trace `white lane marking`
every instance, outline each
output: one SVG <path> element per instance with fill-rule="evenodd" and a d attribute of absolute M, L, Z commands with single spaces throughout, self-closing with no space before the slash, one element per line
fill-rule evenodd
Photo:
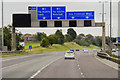
<path fill-rule="evenodd" d="M 82 71 L 81 74 L 82 75 L 83 75 Z"/>
<path fill-rule="evenodd" d="M 36 76 L 44 69 L 57 60 L 61 58 L 63 57 L 61 57 L 52 61 L 48 64 L 43 67 L 39 70 L 33 75 L 27 80 L 30 80 Z"/>
<path fill-rule="evenodd" d="M 102 63 L 107 65 L 108 66 L 117 70 L 119 69 L 107 63 L 96 57 L 98 55 L 94 55 L 95 59 L 96 59 Z"/>
<path fill-rule="evenodd" d="M 84 74 L 81 72 L 82 77 L 84 78 Z"/>
<path fill-rule="evenodd" d="M 80 68 L 79 67 L 79 69 L 80 69 Z"/>
<path fill-rule="evenodd" d="M 79 65 L 78 64 L 78 66 L 79 66 Z"/>

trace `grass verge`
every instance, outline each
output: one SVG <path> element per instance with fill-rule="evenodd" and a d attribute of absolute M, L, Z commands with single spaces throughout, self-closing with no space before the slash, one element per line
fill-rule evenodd
<path fill-rule="evenodd" d="M 2 55 L 1 57 L 6 57 L 13 56 L 26 55 L 40 53 L 44 53 L 53 52 L 57 52 L 68 51 L 72 48 L 73 49 L 79 48 L 79 50 L 83 50 L 83 48 L 90 49 L 95 49 L 93 48 L 97 49 L 101 49 L 99 47 L 92 45 L 88 46 L 90 47 L 82 46 L 81 46 L 77 44 L 74 42 L 68 42 L 64 43 L 64 45 L 54 44 L 51 46 L 50 46 L 47 48 L 42 47 L 34 48 L 30 50 L 26 50 L 27 53 L 21 53 L 17 54 L 19 53 L 13 54 Z"/>
<path fill-rule="evenodd" d="M 25 49 L 29 49 L 29 45 L 32 45 L 33 48 L 38 47 L 40 46 L 40 42 L 32 42 L 28 41 L 30 42 L 25 42 Z"/>

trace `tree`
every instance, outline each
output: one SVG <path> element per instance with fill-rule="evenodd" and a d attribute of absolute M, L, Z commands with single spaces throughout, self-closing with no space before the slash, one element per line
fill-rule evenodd
<path fill-rule="evenodd" d="M 58 44 L 64 44 L 64 35 L 62 34 L 62 30 L 57 30 L 55 33 L 56 37 L 57 35 L 59 39 Z"/>
<path fill-rule="evenodd" d="M 83 46 L 90 46 L 90 44 L 84 40 L 80 40 L 76 39 L 73 41 L 76 42 L 78 45 Z"/>
<path fill-rule="evenodd" d="M 85 38 L 85 35 L 82 33 L 78 35 L 76 39 L 77 39 L 81 40 Z"/>
<path fill-rule="evenodd" d="M 110 46 L 110 37 L 106 37 L 106 44 Z"/>
<path fill-rule="evenodd" d="M 50 35 L 48 36 L 49 42 L 51 45 L 56 44 L 57 44 L 59 40 L 58 36 L 54 35 Z"/>
<path fill-rule="evenodd" d="M 45 33 L 43 32 L 44 33 L 37 32 L 37 35 L 34 37 L 39 41 L 40 41 L 44 38 L 47 37 Z"/>
<path fill-rule="evenodd" d="M 73 39 L 71 35 L 67 34 L 65 36 L 65 42 L 69 42 L 73 40 L 71 39 Z"/>
<path fill-rule="evenodd" d="M 92 42 L 94 38 L 91 34 L 87 34 L 89 35 L 86 35 L 85 40 L 86 41 L 90 44 L 92 44 Z"/>
<path fill-rule="evenodd" d="M 7 46 L 9 51 L 10 49 L 11 51 L 11 40 L 12 42 L 11 34 L 12 34 L 11 30 L 12 26 L 10 25 L 6 26 L 4 28 L 4 46 Z M 19 43 L 21 40 L 21 38 L 19 38 L 23 35 L 20 33 L 16 33 L 16 47 L 18 51 L 19 49 L 20 51 L 21 47 L 19 44 Z"/>
<path fill-rule="evenodd" d="M 43 47 L 49 47 L 50 43 L 49 44 L 49 39 L 47 38 L 43 38 L 40 45 Z"/>
<path fill-rule="evenodd" d="M 5 26 L 4 29 L 4 46 L 7 46 L 9 51 L 10 49 L 11 51 L 11 25 L 7 25 L 9 26 Z"/>
<path fill-rule="evenodd" d="M 93 36 L 90 34 L 89 34 L 85 36 L 89 39 L 93 39 Z"/>
<path fill-rule="evenodd" d="M 95 36 L 95 44 L 94 45 L 101 47 L 102 45 L 102 37 L 97 36 L 96 38 Z"/>
<path fill-rule="evenodd" d="M 68 34 L 72 37 L 72 41 L 73 40 L 76 38 L 77 34 L 74 30 L 75 29 L 70 28 L 67 30 L 67 34 Z"/>

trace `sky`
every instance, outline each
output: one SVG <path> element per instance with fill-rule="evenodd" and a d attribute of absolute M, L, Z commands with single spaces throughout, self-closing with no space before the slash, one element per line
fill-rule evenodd
<path fill-rule="evenodd" d="M 9 25 L 7 24 L 12 24 L 12 14 L 15 13 L 28 13 L 28 6 L 31 5 L 40 5 L 40 6 L 44 5 L 48 5 L 50 6 L 55 5 L 53 6 L 61 5 L 65 5 L 67 7 L 67 11 L 72 11 L 70 10 L 75 11 L 73 10 L 78 11 L 91 10 L 95 11 L 95 22 L 100 22 L 102 21 L 101 14 L 100 14 L 102 11 L 102 3 L 101 5 L 100 1 L 102 2 L 106 2 L 104 3 L 105 5 L 105 14 L 106 30 L 106 36 L 110 35 L 109 34 L 109 15 L 110 17 L 109 10 L 110 12 L 109 5 L 110 7 L 109 2 L 109 0 L 84 0 L 84 3 L 83 0 L 18 0 L 20 1 L 12 0 L 2 0 L 4 1 L 3 6 L 4 4 L 3 9 L 4 17 L 3 15 L 4 26 Z M 44 32 L 48 35 L 50 34 L 54 34 L 57 29 L 62 29 L 64 35 L 65 34 L 66 34 L 68 28 L 17 28 L 18 32 L 20 32 L 24 34 L 26 33 L 30 33 L 33 34 L 37 32 Z M 113 37 L 117 37 L 118 35 L 118 1 L 120 0 L 111 0 L 113 1 L 112 6 L 112 35 Z M 95 36 L 101 36 L 102 34 L 102 28 L 95 27 L 93 28 L 79 27 L 81 28 L 74 28 L 77 33 L 78 34 L 82 33 L 87 34 L 91 34 Z M 0 14 L 3 14 L 2 13 L 1 11 L 2 7 L 0 4 Z M 2 23 L 1 16 L 1 15 L 0 16 L 0 27 L 1 25 L 1 21 Z"/>

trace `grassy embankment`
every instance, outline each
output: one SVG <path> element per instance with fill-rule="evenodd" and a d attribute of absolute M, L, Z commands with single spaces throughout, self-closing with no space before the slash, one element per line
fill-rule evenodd
<path fill-rule="evenodd" d="M 22 55 L 26 55 L 40 53 L 54 52 L 68 51 L 72 48 L 73 49 L 79 48 L 81 50 L 84 48 L 91 49 L 96 48 L 97 49 L 101 49 L 99 47 L 92 45 L 88 46 L 90 47 L 82 46 L 81 46 L 77 44 L 74 42 L 67 42 L 63 44 L 65 45 L 54 44 L 51 46 L 47 48 L 42 47 L 38 47 L 37 46 L 39 46 L 41 44 L 37 42 L 30 42 L 32 43 L 29 42 L 25 44 L 25 49 L 28 49 L 29 44 L 30 45 L 34 46 L 33 47 L 34 48 L 33 49 L 29 50 L 25 50 L 27 51 L 27 53 L 13 54 L 6 55 L 2 55 L 2 57 L 16 56 Z M 35 48 L 34 47 L 36 46 L 38 48 Z"/>

